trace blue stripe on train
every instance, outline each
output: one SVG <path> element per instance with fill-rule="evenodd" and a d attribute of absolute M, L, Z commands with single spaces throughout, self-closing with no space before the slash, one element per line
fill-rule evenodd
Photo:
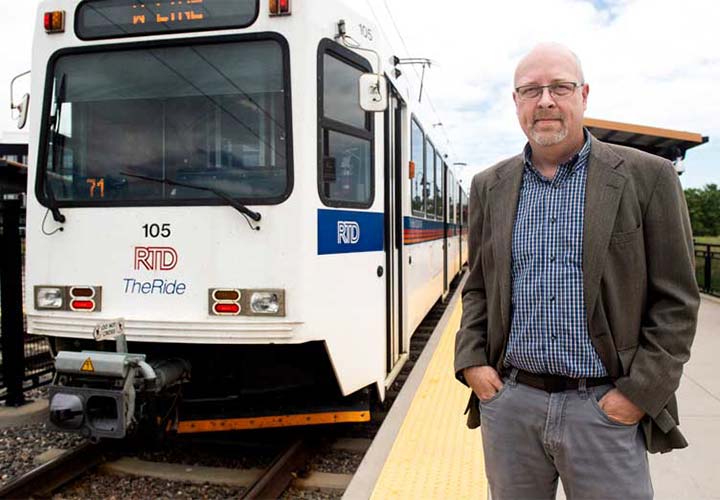
<path fill-rule="evenodd" d="M 403 240 L 405 245 L 410 245 L 442 239 L 444 234 L 444 225 L 442 221 L 431 220 L 405 216 L 403 219 Z M 448 238 L 457 235 L 460 226 L 449 222 L 447 226 Z"/>
<path fill-rule="evenodd" d="M 384 251 L 384 213 L 360 211 L 338 210 L 318 209 L 318 255 L 380 251 Z"/>

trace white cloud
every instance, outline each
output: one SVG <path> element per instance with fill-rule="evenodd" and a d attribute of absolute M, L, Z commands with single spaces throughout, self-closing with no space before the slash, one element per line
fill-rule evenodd
<path fill-rule="evenodd" d="M 389 7 L 415 56 L 430 57 L 439 61 L 428 79 L 428 91 L 434 101 L 458 157 L 470 165 L 462 174 L 467 183 L 473 173 L 519 151 L 525 140 L 517 124 L 511 97 L 513 71 L 518 59 L 539 41 L 556 41 L 566 44 L 581 57 L 586 78 L 591 87 L 587 116 L 660 127 L 694 131 L 720 139 L 720 96 L 715 84 L 720 78 L 720 44 L 716 42 L 720 4 L 711 0 L 688 0 L 681 3 L 669 0 L 610 0 L 591 2 L 569 0 L 497 2 L 444 2 L 441 10 L 436 0 L 379 0 Z M 698 183 L 712 182 L 712 178 L 698 179 Z"/>
<path fill-rule="evenodd" d="M 469 163 L 463 174 L 467 182 L 473 173 L 519 151 L 525 141 L 517 123 L 511 96 L 513 70 L 518 59 L 538 42 L 551 40 L 565 43 L 582 58 L 586 78 L 591 86 L 587 115 L 592 117 L 697 132 L 711 136 L 711 144 L 699 147 L 700 154 L 689 152 L 688 171 L 684 178 L 700 184 L 720 180 L 720 149 L 715 149 L 714 142 L 720 141 L 720 94 L 715 86 L 720 79 L 720 46 L 717 42 L 717 21 L 720 17 L 720 3 L 713 0 L 598 0 L 591 1 L 561 0 L 499 2 L 447 0 L 369 0 L 373 10 L 379 14 L 387 7 L 393 13 L 413 56 L 428 57 L 437 62 L 427 74 L 426 86 L 457 160 Z M 0 42 L 3 70 L 0 76 L 0 130 L 14 130 L 9 117 L 9 81 L 12 76 L 29 68 L 32 32 L 37 1 L 0 0 L 2 19 Z M 692 173 L 694 158 L 700 158 L 706 168 Z M 709 167 L 714 160 L 717 169 Z M 302 0 L 306 2 L 332 0 Z"/>

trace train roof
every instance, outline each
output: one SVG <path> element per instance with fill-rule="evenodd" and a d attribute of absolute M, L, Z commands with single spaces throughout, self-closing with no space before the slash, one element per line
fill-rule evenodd
<path fill-rule="evenodd" d="M 591 118 L 584 118 L 584 125 L 596 138 L 609 143 L 631 147 L 673 160 L 679 156 L 684 157 L 687 150 L 708 142 L 709 138 L 698 133 L 674 130 Z"/>

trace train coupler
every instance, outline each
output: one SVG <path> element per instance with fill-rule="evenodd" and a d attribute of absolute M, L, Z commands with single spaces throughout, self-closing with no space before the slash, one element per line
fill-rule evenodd
<path fill-rule="evenodd" d="M 142 417 L 136 402 L 139 396 L 150 398 L 157 397 L 160 393 L 189 380 L 190 366 L 187 361 L 180 359 L 169 359 L 148 363 L 143 354 L 86 351 L 76 352 L 62 351 L 57 354 L 55 362 L 56 374 L 49 391 L 51 425 L 59 430 L 79 433 L 95 440 L 102 438 L 122 439 L 132 432 Z"/>

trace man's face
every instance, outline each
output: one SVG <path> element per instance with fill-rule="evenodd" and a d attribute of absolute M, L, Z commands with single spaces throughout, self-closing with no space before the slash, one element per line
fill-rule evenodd
<path fill-rule="evenodd" d="M 543 89 L 541 95 L 535 98 L 522 99 L 518 92 L 512 92 L 520 125 L 532 146 L 553 146 L 567 141 L 573 143 L 581 140 L 583 115 L 586 107 L 589 88 L 586 83 L 564 96 L 551 96 L 549 89 Z M 556 49 L 548 49 L 532 53 L 520 63 L 516 72 L 515 83 L 516 88 L 532 85 L 539 86 L 550 85 L 554 83 L 567 82 L 583 83 L 575 59 L 571 53 Z"/>

